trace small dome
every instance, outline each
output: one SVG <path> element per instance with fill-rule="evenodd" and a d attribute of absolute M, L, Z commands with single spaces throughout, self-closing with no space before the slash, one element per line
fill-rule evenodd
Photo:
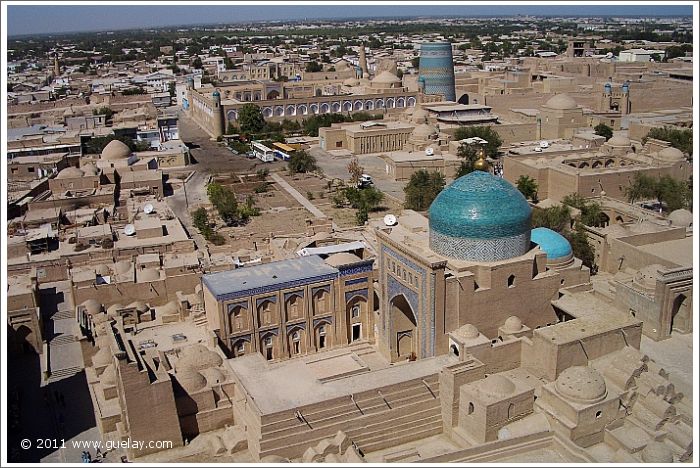
<path fill-rule="evenodd" d="M 112 355 L 109 346 L 104 346 L 99 349 L 92 359 L 93 367 L 100 367 L 108 365 L 112 362 Z"/>
<path fill-rule="evenodd" d="M 466 324 L 456 330 L 456 333 L 461 337 L 467 339 L 473 339 L 479 337 L 479 331 L 474 325 L 470 324 Z"/>
<path fill-rule="evenodd" d="M 516 316 L 510 316 L 505 322 L 503 327 L 506 331 L 511 332 L 519 332 L 523 327 L 522 321 Z"/>
<path fill-rule="evenodd" d="M 633 279 L 634 283 L 635 283 L 647 289 L 655 289 L 656 285 L 656 281 L 659 276 L 659 270 L 664 268 L 659 264 L 652 264 L 642 268 L 636 272 Z"/>
<path fill-rule="evenodd" d="M 104 148 L 101 154 L 101 159 L 108 160 L 112 160 L 127 159 L 131 156 L 131 151 L 127 145 L 121 141 L 116 139 L 109 142 Z"/>
<path fill-rule="evenodd" d="M 511 258 L 525 254 L 530 249 L 530 236 L 531 208 L 524 196 L 511 184 L 505 180 L 483 171 L 475 171 L 456 180 L 440 192 L 431 205 L 428 212 L 430 231 L 430 248 L 436 253 L 457 259 L 490 262 Z"/>
<path fill-rule="evenodd" d="M 683 227 L 687 228 L 692 226 L 693 220 L 693 215 L 690 211 L 683 209 L 677 209 L 670 213 L 668 217 L 669 222 L 672 226 Z"/>
<path fill-rule="evenodd" d="M 412 123 L 421 124 L 426 124 L 429 115 L 428 112 L 422 109 L 418 109 L 412 114 L 411 121 Z"/>
<path fill-rule="evenodd" d="M 160 278 L 160 273 L 158 269 L 152 268 L 146 268 L 141 270 L 139 276 L 140 281 L 147 281 L 149 282 L 154 281 L 158 281 Z"/>
<path fill-rule="evenodd" d="M 434 144 L 427 146 L 426 150 L 428 149 L 432 149 L 432 155 L 437 155 L 435 156 L 442 155 L 442 150 L 436 145 Z"/>
<path fill-rule="evenodd" d="M 631 142 L 628 138 L 621 135 L 615 135 L 607 141 L 607 144 L 611 146 L 620 146 L 629 147 L 631 144 Z"/>
<path fill-rule="evenodd" d="M 113 365 L 108 365 L 100 376 L 100 380 L 102 384 L 108 386 L 112 386 L 116 385 L 116 373 L 115 369 Z"/>
<path fill-rule="evenodd" d="M 591 403 L 603 400 L 607 394 L 607 390 L 605 380 L 595 369 L 585 366 L 573 366 L 563 371 L 556 380 L 555 387 L 559 394 L 577 402 Z"/>
<path fill-rule="evenodd" d="M 514 383 L 506 377 L 498 374 L 488 376 L 486 379 L 481 380 L 477 383 L 478 389 L 487 394 L 501 397 L 510 395 L 516 390 Z"/>
<path fill-rule="evenodd" d="M 128 305 L 129 308 L 134 308 L 138 311 L 136 312 L 142 313 L 146 312 L 150 310 L 149 306 L 144 302 L 142 301 L 135 301 Z"/>
<path fill-rule="evenodd" d="M 76 115 L 76 113 L 71 105 L 70 107 L 65 110 L 63 114 L 64 117 L 70 117 Z"/>
<path fill-rule="evenodd" d="M 220 97 L 220 92 L 217 90 L 215 90 L 212 94 L 213 97 Z"/>
<path fill-rule="evenodd" d="M 573 255 L 572 249 L 570 243 L 560 234 L 550 229 L 542 227 L 539 227 L 531 230 L 531 241 L 539 246 L 541 250 L 545 252 L 548 260 L 561 260 L 569 258 Z"/>
<path fill-rule="evenodd" d="M 227 379 L 225 375 L 220 369 L 214 368 L 201 369 L 201 373 L 205 378 L 208 384 L 211 386 L 218 384 L 224 383 Z"/>
<path fill-rule="evenodd" d="M 102 305 L 98 301 L 94 299 L 88 299 L 81 304 L 84 309 L 88 315 L 94 316 L 100 313 L 102 309 Z"/>
<path fill-rule="evenodd" d="M 85 175 L 90 176 L 94 176 L 98 175 L 98 171 L 95 165 L 93 164 L 87 164 L 81 167 Z"/>
<path fill-rule="evenodd" d="M 191 367 L 196 370 L 201 370 L 213 367 L 218 367 L 222 365 L 223 361 L 220 355 L 201 344 L 195 344 L 184 349 L 181 357 L 177 365 L 179 367 Z"/>
<path fill-rule="evenodd" d="M 544 106 L 551 109 L 564 110 L 576 109 L 577 105 L 574 99 L 569 96 L 565 94 L 559 94 L 551 98 L 546 102 Z"/>
<path fill-rule="evenodd" d="M 107 315 L 110 317 L 116 317 L 117 315 L 117 311 L 121 309 L 123 309 L 123 305 L 119 303 L 118 303 L 110 305 L 107 309 Z"/>
<path fill-rule="evenodd" d="M 683 160 L 684 158 L 683 152 L 676 148 L 670 146 L 658 152 L 657 158 L 664 161 L 673 162 Z"/>
<path fill-rule="evenodd" d="M 343 265 L 351 264 L 356 263 L 362 261 L 358 256 L 348 252 L 342 252 L 340 253 L 336 253 L 331 255 L 325 259 L 325 262 L 330 265 L 336 267 Z"/>
<path fill-rule="evenodd" d="M 419 125 L 414 129 L 412 133 L 412 137 L 418 139 L 429 139 L 438 135 L 438 130 L 433 126 L 425 123 Z"/>
<path fill-rule="evenodd" d="M 164 305 L 159 307 L 158 310 L 158 314 L 168 315 L 177 314 L 179 311 L 178 305 L 177 305 L 176 301 L 172 300 L 173 301 L 170 301 Z"/>
<path fill-rule="evenodd" d="M 122 260 L 117 262 L 114 264 L 114 271 L 118 274 L 124 274 L 130 272 L 132 267 L 132 263 L 130 261 L 126 260 Z"/>
<path fill-rule="evenodd" d="M 641 457 L 644 462 L 649 463 L 673 463 L 673 452 L 671 448 L 662 442 L 654 441 L 650 441 L 641 452 Z"/>
<path fill-rule="evenodd" d="M 67 167 L 58 173 L 56 177 L 58 179 L 68 179 L 81 178 L 85 175 L 83 171 L 75 167 Z"/>
<path fill-rule="evenodd" d="M 203 375 L 193 368 L 186 366 L 185 367 L 178 369 L 175 375 L 176 379 L 180 384 L 189 394 L 200 390 L 206 387 L 207 382 Z"/>
<path fill-rule="evenodd" d="M 344 79 L 343 85 L 348 86 L 355 86 L 359 85 L 359 80 L 351 77 L 345 80 Z"/>
<path fill-rule="evenodd" d="M 383 71 L 372 80 L 370 81 L 374 84 L 376 83 L 379 84 L 388 84 L 401 83 L 401 79 L 389 71 Z"/>

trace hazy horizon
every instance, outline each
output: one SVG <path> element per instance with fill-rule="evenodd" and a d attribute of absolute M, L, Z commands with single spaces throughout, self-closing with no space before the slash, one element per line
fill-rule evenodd
<path fill-rule="evenodd" d="M 187 26 L 243 23 L 248 22 L 287 20 L 291 21 L 333 19 L 411 17 L 528 16 L 559 16 L 582 17 L 588 16 L 655 17 L 692 16 L 693 10 L 692 5 L 534 5 L 413 5 L 401 6 L 399 10 L 395 5 L 237 5 L 162 5 L 8 5 L 8 36 L 59 34 Z"/>

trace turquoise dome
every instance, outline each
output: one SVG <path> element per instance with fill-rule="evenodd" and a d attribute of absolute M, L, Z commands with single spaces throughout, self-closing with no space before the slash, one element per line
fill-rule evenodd
<path fill-rule="evenodd" d="M 220 97 L 220 92 L 217 90 L 212 93 L 213 98 L 214 97 Z"/>
<path fill-rule="evenodd" d="M 494 261 L 515 257 L 526 253 L 530 245 L 531 208 L 523 195 L 510 183 L 487 172 L 475 171 L 456 180 L 442 191 L 433 202 L 428 210 L 431 241 L 431 248 L 438 253 L 465 260 Z"/>
<path fill-rule="evenodd" d="M 538 227 L 531 231 L 531 241 L 539 246 L 547 255 L 547 260 L 560 260 L 568 258 L 572 255 L 572 249 L 570 243 L 560 234 L 550 229 L 542 227 Z"/>

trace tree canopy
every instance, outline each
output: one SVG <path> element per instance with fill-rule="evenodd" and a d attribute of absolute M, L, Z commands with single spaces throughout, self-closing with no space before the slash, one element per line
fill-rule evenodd
<path fill-rule="evenodd" d="M 298 150 L 292 154 L 288 162 L 288 168 L 291 174 L 298 173 L 303 173 L 315 171 L 317 168 L 317 162 L 315 157 L 310 154 L 306 151 L 302 150 Z"/>
<path fill-rule="evenodd" d="M 420 211 L 427 210 L 437 196 L 446 185 L 445 177 L 437 171 L 429 172 L 422 169 L 415 172 L 411 177 L 404 189 L 405 195 L 405 208 Z"/>
<path fill-rule="evenodd" d="M 485 152 L 487 157 L 493 158 L 497 158 L 499 149 L 503 142 L 496 130 L 489 126 L 470 126 L 466 127 L 461 127 L 456 130 L 454 136 L 457 141 L 469 138 L 477 137 L 487 141 L 488 142 L 485 146 Z"/>
<path fill-rule="evenodd" d="M 605 137 L 606 141 L 613 137 L 613 129 L 605 124 L 604 123 L 600 123 L 594 127 L 595 134 L 601 136 Z"/>
<path fill-rule="evenodd" d="M 665 127 L 661 128 L 652 128 L 647 135 L 642 141 L 643 145 L 650 138 L 658 139 L 669 142 L 672 147 L 676 148 L 692 157 L 693 153 L 693 133 L 692 129 L 682 129 L 670 127 Z"/>
<path fill-rule="evenodd" d="M 245 134 L 253 134 L 261 132 L 265 128 L 266 123 L 259 106 L 251 103 L 246 103 L 240 109 L 238 115 L 238 122 L 241 132 Z"/>
<path fill-rule="evenodd" d="M 518 190 L 526 197 L 524 198 L 536 201 L 537 197 L 538 184 L 536 180 L 531 178 L 526 175 L 521 175 L 516 182 L 516 186 Z"/>
<path fill-rule="evenodd" d="M 629 202 L 633 203 L 640 200 L 651 199 L 655 199 L 669 212 L 679 209 L 692 207 L 692 190 L 687 182 L 679 180 L 667 175 L 659 178 L 654 178 L 644 174 L 637 173 L 631 184 L 625 190 L 625 194 Z"/>

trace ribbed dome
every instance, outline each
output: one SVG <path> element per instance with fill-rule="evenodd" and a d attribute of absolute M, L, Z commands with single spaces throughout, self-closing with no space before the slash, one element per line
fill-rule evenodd
<path fill-rule="evenodd" d="M 668 217 L 669 222 L 672 226 L 683 227 L 688 227 L 692 226 L 693 220 L 693 215 L 690 211 L 683 209 L 677 209 L 670 213 Z"/>
<path fill-rule="evenodd" d="M 515 390 L 515 386 L 511 380 L 501 375 L 495 374 L 496 375 L 491 375 L 485 379 L 478 382 L 477 385 L 479 390 L 487 394 L 500 397 L 512 394 Z"/>
<path fill-rule="evenodd" d="M 88 299 L 81 304 L 84 308 L 87 314 L 93 316 L 100 313 L 102 309 L 102 305 L 98 301 L 94 299 Z"/>
<path fill-rule="evenodd" d="M 336 267 L 338 266 L 356 263 L 362 261 L 359 257 L 353 254 L 346 252 L 332 254 L 324 261 L 332 266 Z"/>
<path fill-rule="evenodd" d="M 585 366 L 575 366 L 564 370 L 556 380 L 555 387 L 559 394 L 577 402 L 591 403 L 603 400 L 607 394 L 606 384 L 604 378 L 595 369 Z"/>
<path fill-rule="evenodd" d="M 505 322 L 503 327 L 506 331 L 511 332 L 517 332 L 519 331 L 524 327 L 520 318 L 516 316 L 510 316 Z"/>
<path fill-rule="evenodd" d="M 107 265 L 105 264 L 99 264 L 95 269 L 96 274 L 100 275 L 101 276 L 107 276 L 111 275 L 111 271 Z"/>
<path fill-rule="evenodd" d="M 658 152 L 658 159 L 665 161 L 672 162 L 679 161 L 685 158 L 682 152 L 676 148 L 668 147 Z"/>
<path fill-rule="evenodd" d="M 631 145 L 631 141 L 628 138 L 621 135 L 615 135 L 607 141 L 607 144 L 611 146 L 622 146 L 627 147 Z"/>
<path fill-rule="evenodd" d="M 81 168 L 83 171 L 85 175 L 92 176 L 98 175 L 98 171 L 95 165 L 93 164 L 87 164 Z"/>
<path fill-rule="evenodd" d="M 484 171 L 475 171 L 456 180 L 438 195 L 429 208 L 430 242 L 431 249 L 440 254 L 458 259 L 489 262 L 515 257 L 525 254 L 530 246 L 530 233 L 531 209 L 525 198 L 513 185 L 501 178 Z"/>
<path fill-rule="evenodd" d="M 203 375 L 191 367 L 184 367 L 177 370 L 175 377 L 180 384 L 189 394 L 200 390 L 206 387 L 207 382 Z"/>
<path fill-rule="evenodd" d="M 115 303 L 117 304 L 113 304 L 107 308 L 107 315 L 110 317 L 115 317 L 117 314 L 117 310 L 122 309 L 123 305 L 119 303 Z"/>
<path fill-rule="evenodd" d="M 130 271 L 132 266 L 131 262 L 127 260 L 123 260 L 116 262 L 114 266 L 114 269 L 117 274 L 124 274 Z"/>
<path fill-rule="evenodd" d="M 641 452 L 641 457 L 644 462 L 649 463 L 673 463 L 673 452 L 671 448 L 662 442 L 654 441 L 650 441 Z"/>
<path fill-rule="evenodd" d="M 548 260 L 562 260 L 570 257 L 573 255 L 570 243 L 560 234 L 550 229 L 542 227 L 539 227 L 531 230 L 531 241 L 539 246 L 541 250 L 545 252 Z"/>
<path fill-rule="evenodd" d="M 75 167 L 67 167 L 58 173 L 56 177 L 58 179 L 66 179 L 81 178 L 85 175 L 83 171 Z"/>
<path fill-rule="evenodd" d="M 101 159 L 108 160 L 112 160 L 127 159 L 131 155 L 131 151 L 126 144 L 119 140 L 112 140 L 105 146 L 101 154 Z"/>
<path fill-rule="evenodd" d="M 577 105 L 575 101 L 569 96 L 565 94 L 560 94 L 551 98 L 545 103 L 545 107 L 552 108 L 550 109 L 565 110 L 576 109 Z"/>
<path fill-rule="evenodd" d="M 227 378 L 223 372 L 219 369 L 215 368 L 208 368 L 200 371 L 205 378 L 208 384 L 211 385 L 221 384 L 227 380 Z"/>

